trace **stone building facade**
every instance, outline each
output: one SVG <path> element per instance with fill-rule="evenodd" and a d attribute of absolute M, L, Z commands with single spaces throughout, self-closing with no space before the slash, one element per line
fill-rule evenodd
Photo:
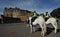
<path fill-rule="evenodd" d="M 29 17 L 33 15 L 33 12 L 27 10 L 23 10 L 18 8 L 5 8 L 4 11 L 3 15 L 6 17 L 20 18 L 23 22 L 24 21 Z"/>

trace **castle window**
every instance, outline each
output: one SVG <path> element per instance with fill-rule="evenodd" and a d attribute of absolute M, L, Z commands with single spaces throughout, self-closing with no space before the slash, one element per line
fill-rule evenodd
<path fill-rule="evenodd" d="M 5 15 L 8 16 L 8 14 Z"/>
<path fill-rule="evenodd" d="M 10 16 L 12 17 L 12 13 Z"/>

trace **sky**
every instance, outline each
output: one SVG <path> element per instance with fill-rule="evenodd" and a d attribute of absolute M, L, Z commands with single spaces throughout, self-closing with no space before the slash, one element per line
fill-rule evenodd
<path fill-rule="evenodd" d="M 34 12 L 32 11 L 36 11 L 38 14 L 42 13 L 49 12 L 49 13 L 53 11 L 51 10 L 53 10 L 60 7 L 60 0 L 0 0 L 0 15 L 3 14 L 4 9 L 5 7 L 10 8 L 10 7 L 15 8 L 16 7 L 24 10 L 28 10 Z"/>

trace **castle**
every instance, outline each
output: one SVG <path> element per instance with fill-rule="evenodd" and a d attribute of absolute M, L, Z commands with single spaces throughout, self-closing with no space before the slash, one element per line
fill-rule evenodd
<path fill-rule="evenodd" d="M 33 15 L 33 12 L 27 10 L 23 10 L 19 8 L 15 7 L 17 8 L 5 8 L 3 14 L 6 18 L 7 17 L 19 18 L 23 21 L 24 21 L 29 17 Z"/>

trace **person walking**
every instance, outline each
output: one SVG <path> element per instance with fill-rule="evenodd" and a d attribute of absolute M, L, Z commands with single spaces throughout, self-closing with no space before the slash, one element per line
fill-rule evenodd
<path fill-rule="evenodd" d="M 46 22 L 49 17 L 48 11 L 47 13 L 46 11 L 45 20 Z"/>
<path fill-rule="evenodd" d="M 36 11 L 34 11 L 33 16 L 33 17 L 37 17 L 37 15 Z"/>

